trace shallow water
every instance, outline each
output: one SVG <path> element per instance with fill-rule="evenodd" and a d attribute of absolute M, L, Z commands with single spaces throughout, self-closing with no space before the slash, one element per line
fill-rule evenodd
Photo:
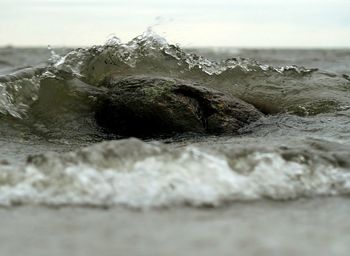
<path fill-rule="evenodd" d="M 0 204 L 8 206 L 22 204 L 106 206 L 123 205 L 136 208 L 163 207 L 184 205 L 217 207 L 239 201 L 249 201 L 267 198 L 275 200 L 287 200 L 304 197 L 317 197 L 350 194 L 350 79 L 350 50 L 258 50 L 220 49 L 183 49 L 169 44 L 163 39 L 149 31 L 126 44 L 113 37 L 105 45 L 71 50 L 63 48 L 56 52 L 45 49 L 28 49 L 6 48 L 0 49 Z M 96 122 L 94 116 L 97 97 L 104 92 L 100 82 L 111 73 L 122 78 L 128 75 L 150 75 L 184 79 L 204 85 L 237 97 L 254 105 L 265 114 L 263 118 L 241 129 L 237 136 L 207 136 L 191 134 L 184 134 L 169 138 L 156 138 L 143 141 L 107 133 Z"/>
<path fill-rule="evenodd" d="M 294 201 L 287 202 L 265 201 L 244 203 L 238 202 L 230 206 L 213 209 L 181 208 L 174 208 L 167 210 L 132 211 L 118 207 L 106 210 L 76 207 L 68 207 L 51 209 L 42 207 L 12 207 L 8 209 L 0 208 L 0 228 L 1 245 L 0 252 L 4 255 L 26 255 L 30 256 L 45 255 L 94 255 L 111 256 L 116 254 L 160 256 L 167 255 L 225 255 L 229 256 L 233 253 L 248 256 L 294 255 L 344 256 L 348 255 L 350 242 L 348 214 L 350 210 L 347 198 L 336 197 L 332 198 L 301 199 Z"/>

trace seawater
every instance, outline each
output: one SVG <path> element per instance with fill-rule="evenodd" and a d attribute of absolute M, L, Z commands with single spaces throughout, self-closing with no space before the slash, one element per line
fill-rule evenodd
<path fill-rule="evenodd" d="M 105 45 L 74 49 L 51 50 L 39 48 L 34 49 L 0 48 L 0 206 L 10 206 L 20 204 L 102 206 L 122 205 L 138 208 L 178 206 L 184 205 L 216 207 L 238 201 L 249 201 L 267 198 L 274 200 L 289 200 L 304 197 L 317 197 L 350 194 L 350 50 L 258 50 L 220 48 L 182 49 L 149 31 L 125 44 L 115 37 L 108 40 Z M 100 82 L 111 73 L 121 77 L 129 75 L 151 75 L 178 78 L 200 83 L 253 104 L 265 114 L 263 118 L 241 129 L 239 136 L 207 136 L 191 134 L 184 134 L 168 138 L 157 138 L 145 140 L 126 138 L 107 133 L 96 124 L 94 114 L 97 94 L 101 92 Z"/>

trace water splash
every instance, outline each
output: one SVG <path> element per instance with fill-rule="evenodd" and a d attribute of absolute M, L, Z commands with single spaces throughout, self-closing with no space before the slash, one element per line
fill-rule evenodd
<path fill-rule="evenodd" d="M 155 73 L 157 68 L 166 73 L 171 73 L 171 67 L 174 73 L 178 72 L 177 76 L 193 70 L 198 70 L 207 75 L 219 75 L 225 72 L 233 70 L 238 70 L 245 73 L 254 72 L 275 72 L 280 74 L 293 72 L 297 74 L 307 74 L 312 73 L 315 69 L 307 69 L 303 67 L 292 66 L 277 68 L 272 67 L 265 64 L 261 64 L 254 60 L 239 57 L 221 61 L 221 62 L 212 61 L 196 54 L 192 53 L 188 53 L 176 45 L 170 44 L 162 37 L 157 34 L 149 27 L 144 33 L 136 37 L 127 43 L 123 43 L 119 38 L 114 35 L 108 39 L 104 45 L 100 46 L 96 46 L 86 49 L 77 49 L 69 53 L 60 61 L 54 65 L 58 68 L 74 70 L 74 73 L 80 74 L 92 83 L 96 83 L 108 73 L 114 71 L 118 72 L 118 69 L 124 69 L 128 67 L 139 73 L 149 64 L 153 65 Z"/>
<path fill-rule="evenodd" d="M 113 34 L 104 45 L 75 49 L 63 56 L 59 56 L 50 48 L 52 54 L 49 65 L 40 69 L 34 68 L 32 77 L 24 73 L 0 77 L 1 88 L 0 113 L 9 114 L 17 118 L 23 116 L 35 98 L 41 83 L 49 77 L 66 84 L 70 79 L 78 79 L 89 85 L 98 87 L 105 78 L 110 76 L 145 75 L 163 76 L 193 81 L 242 99 L 254 105 L 266 113 L 288 112 L 300 115 L 312 115 L 320 113 L 339 110 L 348 105 L 348 96 L 349 81 L 342 76 L 330 75 L 326 72 L 319 72 L 315 69 L 295 66 L 275 67 L 260 63 L 256 60 L 240 57 L 234 57 L 220 61 L 213 61 L 201 56 L 183 50 L 178 45 L 170 44 L 165 39 L 154 32 L 150 26 L 144 33 L 125 43 Z M 18 93 L 12 93 L 18 89 Z"/>

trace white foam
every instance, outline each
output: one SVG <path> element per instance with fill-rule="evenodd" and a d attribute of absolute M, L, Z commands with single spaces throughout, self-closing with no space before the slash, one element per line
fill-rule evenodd
<path fill-rule="evenodd" d="M 189 146 L 180 150 L 176 149 L 171 149 L 161 144 L 148 144 L 134 139 L 121 141 L 105 142 L 74 152 L 61 154 L 53 153 L 48 153 L 37 158 L 20 170 L 2 171 L 0 183 L 0 205 L 9 205 L 21 203 L 59 205 L 81 205 L 104 206 L 123 205 L 142 208 L 181 205 L 201 206 L 206 205 L 217 206 L 227 202 L 239 200 L 253 200 L 262 198 L 281 199 L 288 199 L 307 196 L 346 194 L 350 193 L 350 174 L 329 165 L 309 165 L 285 160 L 277 152 L 253 152 L 237 159 L 230 159 L 230 164 L 224 155 L 213 152 L 204 151 L 197 147 Z"/>

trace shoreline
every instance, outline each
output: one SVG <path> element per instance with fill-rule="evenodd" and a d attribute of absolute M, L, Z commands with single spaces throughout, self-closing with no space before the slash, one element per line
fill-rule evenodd
<path fill-rule="evenodd" d="M 215 208 L 185 208 L 181 207 L 165 209 L 153 209 L 140 211 L 119 207 L 115 207 L 108 209 L 76 207 L 68 207 L 54 208 L 39 206 L 22 206 L 6 208 L 0 208 L 0 255 L 26 255 L 30 256 L 49 255 L 151 255 L 261 255 L 348 255 L 350 244 L 348 215 L 350 208 L 347 197 L 328 197 L 326 198 L 300 199 L 293 201 L 274 201 L 238 202 L 225 207 Z"/>

